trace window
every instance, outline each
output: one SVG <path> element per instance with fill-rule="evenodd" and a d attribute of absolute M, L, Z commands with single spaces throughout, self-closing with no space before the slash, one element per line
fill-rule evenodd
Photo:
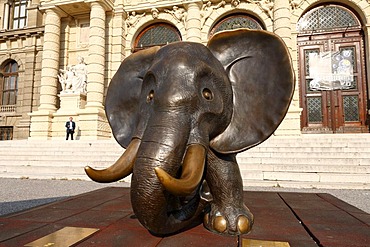
<path fill-rule="evenodd" d="M 177 29 L 176 28 L 172 26 L 167 24 L 162 23 L 160 24 L 156 24 L 148 27 L 141 32 L 136 40 L 133 48 L 134 52 L 147 48 L 154 46 L 162 46 L 172 42 L 181 41 L 181 36 Z"/>
<path fill-rule="evenodd" d="M 261 30 L 263 29 L 261 24 L 253 18 L 250 17 L 246 15 L 233 15 L 225 18 L 218 22 L 212 29 L 209 36 L 213 36 L 215 33 L 228 30 L 232 30 L 240 28 L 244 28 Z"/>
<path fill-rule="evenodd" d="M 25 27 L 27 24 L 27 12 L 28 0 L 12 0 L 14 1 L 9 1 L 5 4 L 4 25 L 4 29 L 19 29 Z"/>
<path fill-rule="evenodd" d="M 2 84 L 0 90 L 1 90 L 0 99 L 1 105 L 14 105 L 16 104 L 18 87 L 18 64 L 14 61 L 9 61 L 4 67 L 2 72 L 3 76 Z"/>
<path fill-rule="evenodd" d="M 13 138 L 13 127 L 9 126 L 11 127 L 0 127 L 0 141 L 5 140 L 12 140 Z"/>
<path fill-rule="evenodd" d="M 330 30 L 360 28 L 361 24 L 355 15 L 344 8 L 340 6 L 336 5 L 326 5 L 314 9 L 308 12 L 301 17 L 297 25 L 297 30 L 300 32 L 325 31 Z"/>

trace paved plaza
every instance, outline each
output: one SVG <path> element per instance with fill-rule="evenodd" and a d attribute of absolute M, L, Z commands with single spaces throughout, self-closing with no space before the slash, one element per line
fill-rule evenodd
<path fill-rule="evenodd" d="M 48 203 L 33 208 L 15 213 L 0 216 L 0 246 L 60 246 L 89 246 L 120 246 L 177 247 L 186 246 L 201 247 L 205 246 L 222 247 L 272 246 L 293 247 L 314 247 L 321 246 L 346 247 L 350 246 L 363 247 L 370 245 L 370 214 L 339 199 L 328 193 L 311 192 L 245 191 L 244 200 L 255 216 L 255 222 L 251 234 L 233 237 L 224 237 L 208 232 L 201 223 L 190 229 L 186 229 L 177 234 L 168 236 L 154 236 L 141 226 L 132 211 L 129 194 L 130 190 L 125 184 L 121 183 L 113 187 L 94 185 L 90 182 L 74 181 L 30 181 L 3 180 L 2 183 L 23 185 L 18 187 L 20 193 L 14 193 L 18 189 L 7 187 L 9 196 L 13 190 L 14 198 L 8 205 L 17 205 L 17 210 L 22 210 L 22 203 L 33 202 L 33 206 L 39 203 Z M 36 191 L 40 191 L 44 198 L 15 201 L 21 198 L 36 198 Z"/>
<path fill-rule="evenodd" d="M 63 199 L 67 197 L 87 192 L 106 187 L 129 187 L 129 183 L 120 182 L 108 184 L 100 184 L 92 181 L 72 180 L 50 180 L 18 179 L 0 178 L 0 215 L 4 215 L 40 205 Z M 370 190 L 364 190 L 314 189 L 297 189 L 287 188 L 265 187 L 246 187 L 243 189 L 251 191 L 271 191 L 276 192 L 280 191 L 291 192 L 314 193 L 328 193 L 370 214 Z"/>

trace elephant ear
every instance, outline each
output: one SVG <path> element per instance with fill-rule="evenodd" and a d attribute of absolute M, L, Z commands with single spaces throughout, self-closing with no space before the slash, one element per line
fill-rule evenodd
<path fill-rule="evenodd" d="M 136 128 L 139 120 L 139 97 L 140 97 L 143 79 L 148 69 L 151 66 L 154 56 L 160 47 L 153 47 L 148 49 L 137 52 L 127 57 L 121 64 L 118 70 L 112 79 L 108 88 L 105 103 L 105 111 L 114 136 L 118 143 L 126 149 L 135 133 Z"/>
<path fill-rule="evenodd" d="M 286 114 L 294 91 L 294 75 L 289 53 L 283 41 L 277 36 L 272 33 L 266 31 L 242 29 L 237 30 L 222 32 L 212 37 L 207 46 L 218 60 L 222 63 L 231 81 L 233 90 L 233 114 L 232 119 L 225 131 L 211 141 L 211 147 L 221 153 L 233 153 L 242 151 L 259 144 L 268 138 L 277 128 L 282 121 Z"/>

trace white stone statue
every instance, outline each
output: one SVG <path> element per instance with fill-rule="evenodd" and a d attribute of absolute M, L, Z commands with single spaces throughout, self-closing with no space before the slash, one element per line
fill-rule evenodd
<path fill-rule="evenodd" d="M 69 90 L 72 90 L 73 82 L 75 75 L 73 71 L 71 66 L 67 66 L 65 70 L 60 69 L 60 74 L 58 74 L 58 78 L 60 83 L 62 87 L 62 91 L 65 92 Z"/>
<path fill-rule="evenodd" d="M 73 92 L 86 93 L 87 79 L 87 66 L 84 62 L 84 58 L 79 56 L 78 59 L 78 64 L 77 64 L 73 66 L 67 66 L 65 71 L 61 69 L 59 74 L 58 77 L 60 83 L 62 87 L 62 92 Z"/>
<path fill-rule="evenodd" d="M 87 66 L 84 61 L 84 58 L 79 56 L 78 59 L 78 64 L 72 67 L 72 71 L 73 70 L 75 74 L 73 86 L 73 91 L 78 92 L 86 93 L 87 81 Z"/>

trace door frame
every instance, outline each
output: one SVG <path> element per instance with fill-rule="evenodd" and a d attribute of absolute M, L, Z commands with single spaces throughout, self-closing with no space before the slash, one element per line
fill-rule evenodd
<path fill-rule="evenodd" d="M 369 132 L 366 126 L 367 104 L 367 89 L 365 63 L 364 36 L 362 31 L 359 27 L 358 29 L 345 30 L 341 30 L 311 34 L 299 34 L 297 40 L 299 68 L 300 96 L 300 104 L 303 109 L 301 116 L 301 131 L 304 133 L 335 133 L 339 132 L 344 133 Z M 358 69 L 357 79 L 359 100 L 358 105 L 359 117 L 359 121 L 356 123 L 345 122 L 344 117 L 343 100 L 343 96 L 348 95 L 355 95 L 354 91 L 338 90 L 335 92 L 325 92 L 320 91 L 310 92 L 306 91 L 306 67 L 305 50 L 314 49 L 319 49 L 320 51 L 330 51 L 344 43 L 348 43 L 352 46 L 356 46 L 356 53 L 360 54 L 358 57 L 356 54 L 356 65 L 360 67 Z M 321 98 L 322 116 L 322 120 L 319 124 L 309 123 L 308 118 L 307 96 L 312 97 L 316 95 Z M 332 111 L 337 111 L 336 114 L 342 117 L 335 117 Z M 328 105 L 330 103 L 336 103 L 335 107 Z"/>

